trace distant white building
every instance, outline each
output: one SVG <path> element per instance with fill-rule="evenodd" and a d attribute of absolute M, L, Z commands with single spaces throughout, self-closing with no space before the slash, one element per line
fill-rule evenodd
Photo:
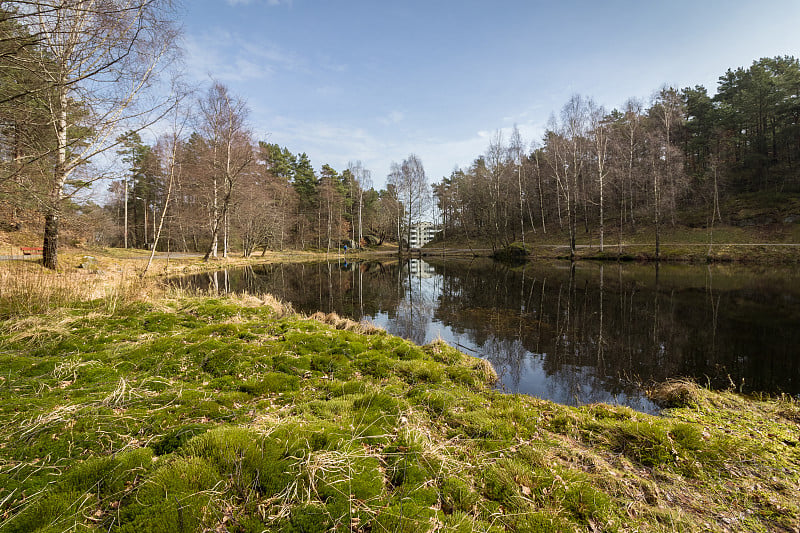
<path fill-rule="evenodd" d="M 413 248 L 419 248 L 430 242 L 441 229 L 436 225 L 430 222 L 419 222 L 410 226 L 409 237 L 409 245 Z"/>

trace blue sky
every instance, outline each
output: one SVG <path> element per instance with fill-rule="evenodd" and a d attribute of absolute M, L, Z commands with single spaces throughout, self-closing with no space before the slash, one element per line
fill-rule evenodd
<path fill-rule="evenodd" d="M 755 58 L 780 55 L 800 56 L 800 0 L 675 0 L 659 2 L 623 0 L 480 1 L 294 0 L 187 0 L 183 17 L 187 74 L 200 88 L 214 77 L 248 102 L 252 127 L 256 137 L 308 154 L 317 170 L 326 162 L 339 170 L 358 159 L 371 171 L 376 188 L 384 185 L 391 161 L 400 162 L 412 152 L 421 157 L 431 183 L 468 164 L 485 150 L 495 131 L 509 132 L 516 123 L 527 143 L 540 139 L 549 116 L 558 111 L 571 94 L 580 93 L 609 108 L 621 106 L 629 96 L 646 100 L 663 84 L 681 87 L 703 84 L 714 94 L 717 78 L 729 68 L 750 65 Z"/>

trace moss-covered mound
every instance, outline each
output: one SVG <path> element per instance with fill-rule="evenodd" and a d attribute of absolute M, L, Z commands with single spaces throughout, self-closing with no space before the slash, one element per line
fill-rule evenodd
<path fill-rule="evenodd" d="M 491 254 L 492 258 L 502 261 L 512 262 L 525 261 L 530 256 L 532 248 L 530 245 L 519 242 L 514 242 L 500 249 Z"/>
<path fill-rule="evenodd" d="M 100 311 L 88 304 L 43 315 L 9 319 L 0 326 L 0 532 L 67 531 L 372 531 L 792 531 L 800 521 L 799 404 L 790 400 L 751 401 L 731 394 L 715 394 L 686 383 L 658 393 L 678 407 L 662 418 L 602 405 L 570 408 L 522 396 L 506 395 L 492 389 L 492 367 L 438 342 L 424 347 L 327 315 L 308 320 L 250 300 L 185 298 Z"/>

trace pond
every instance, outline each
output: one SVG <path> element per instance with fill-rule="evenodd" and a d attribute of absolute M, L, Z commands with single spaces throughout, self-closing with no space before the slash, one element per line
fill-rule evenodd
<path fill-rule="evenodd" d="M 571 405 L 601 402 L 626 405 L 646 413 L 659 410 L 644 396 L 639 385 L 683 376 L 715 388 L 734 388 L 743 392 L 800 394 L 800 274 L 792 267 L 746 268 L 727 265 L 661 265 L 625 263 L 529 264 L 513 267 L 489 260 L 445 260 L 427 258 L 404 261 L 332 262 L 263 265 L 175 279 L 172 283 L 188 288 L 226 292 L 270 293 L 308 314 L 319 310 L 373 323 L 421 345 L 439 337 L 469 354 L 489 359 L 501 377 L 501 388 Z"/>

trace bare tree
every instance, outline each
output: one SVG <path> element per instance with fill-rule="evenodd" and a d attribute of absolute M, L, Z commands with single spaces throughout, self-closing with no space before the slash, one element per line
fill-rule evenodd
<path fill-rule="evenodd" d="M 176 31 L 171 21 L 174 13 L 172 0 L 34 0 L 3 3 L 5 8 L 14 12 L 17 23 L 34 38 L 36 53 L 19 56 L 13 67 L 39 78 L 34 93 L 46 111 L 46 120 L 54 135 L 54 143 L 29 155 L 27 163 L 37 164 L 43 160 L 52 161 L 38 199 L 45 216 L 43 264 L 48 268 L 57 269 L 59 225 L 63 199 L 99 177 L 81 176 L 81 181 L 75 180 L 78 169 L 98 155 L 117 145 L 116 137 L 123 127 L 135 130 L 143 128 L 164 114 L 167 102 L 160 98 L 146 98 L 148 90 L 174 50 Z M 72 134 L 76 131 L 83 132 L 78 137 Z"/>
<path fill-rule="evenodd" d="M 604 248 L 604 234 L 605 230 L 604 207 L 604 187 L 608 172 L 609 144 L 610 132 L 605 110 L 602 106 L 597 106 L 592 100 L 588 100 L 588 112 L 590 123 L 590 128 L 593 153 L 597 169 L 597 180 L 599 192 L 598 198 L 599 204 L 599 246 L 601 253 Z"/>
<path fill-rule="evenodd" d="M 671 88 L 664 88 L 655 95 L 653 103 L 649 111 L 651 119 L 656 125 L 650 129 L 649 157 L 651 169 L 653 200 L 653 213 L 655 229 L 655 254 L 656 260 L 660 260 L 660 231 L 663 217 L 662 213 L 664 189 L 667 190 L 673 225 L 678 194 L 685 182 L 680 150 L 673 143 L 673 132 L 684 119 L 683 104 L 677 92 Z"/>
<path fill-rule="evenodd" d="M 581 191 L 580 186 L 583 180 L 583 176 L 585 160 L 585 148 L 587 132 L 588 109 L 585 99 L 578 95 L 573 95 L 562 108 L 560 122 L 552 116 L 545 139 L 546 147 L 545 154 L 546 160 L 556 180 L 559 194 L 564 198 L 569 232 L 570 250 L 570 258 L 574 260 L 576 251 L 577 203 Z"/>
<path fill-rule="evenodd" d="M 626 165 L 626 177 L 628 198 L 631 224 L 635 226 L 635 217 L 634 213 L 635 203 L 634 189 L 636 180 L 634 175 L 634 171 L 637 165 L 642 142 L 642 127 L 643 105 L 639 100 L 633 99 L 629 99 L 625 104 L 622 131 L 625 145 Z M 624 220 L 626 210 L 624 206 L 625 190 L 625 185 L 621 185 L 620 205 L 621 213 L 621 225 Z"/>
<path fill-rule="evenodd" d="M 488 191 L 490 200 L 490 208 L 488 213 L 491 221 L 492 233 L 492 247 L 496 248 L 501 237 L 500 221 L 502 209 L 501 201 L 501 196 L 503 192 L 502 184 L 506 168 L 507 149 L 504 143 L 503 135 L 501 131 L 497 131 L 493 136 L 490 142 L 484 157 L 489 183 Z"/>
<path fill-rule="evenodd" d="M 181 169 L 179 152 L 183 146 L 181 137 L 187 118 L 177 106 L 173 120 L 172 131 L 161 138 L 157 144 L 155 150 L 162 162 L 162 170 L 168 179 L 160 218 L 154 232 L 154 238 L 150 256 L 141 276 L 143 279 L 149 269 L 156 253 L 166 217 L 169 208 L 173 190 L 176 182 L 180 181 Z"/>
<path fill-rule="evenodd" d="M 405 217 L 404 224 L 400 223 L 400 216 L 398 216 L 398 239 L 405 229 L 406 247 L 410 248 L 411 229 L 414 222 L 420 222 L 430 206 L 431 192 L 421 160 L 416 155 L 412 154 L 400 164 L 392 163 L 390 173 L 388 177 L 388 185 L 392 185 L 397 192 L 398 199 L 402 207 Z M 402 246 L 399 241 L 398 246 Z"/>
<path fill-rule="evenodd" d="M 228 218 L 231 206 L 232 196 L 236 183 L 248 170 L 254 158 L 250 132 L 246 124 L 247 109 L 243 101 L 229 94 L 228 89 L 220 83 L 214 83 L 209 89 L 206 96 L 199 102 L 202 123 L 200 127 L 207 139 L 210 151 L 207 167 L 210 183 L 209 219 L 211 232 L 211 239 L 204 260 L 217 256 L 220 231 L 223 231 L 223 256 L 227 258 L 228 246 Z"/>
<path fill-rule="evenodd" d="M 510 156 L 517 168 L 517 182 L 519 202 L 519 216 L 521 235 L 521 241 L 524 249 L 525 245 L 525 226 L 524 222 L 525 214 L 524 203 L 523 172 L 524 145 L 518 128 L 514 124 L 509 144 L 509 150 Z M 535 231 L 535 226 L 532 225 L 532 229 Z"/>
<path fill-rule="evenodd" d="M 669 205 L 672 225 L 675 226 L 675 214 L 677 206 L 677 197 L 683 185 L 683 168 L 680 150 L 674 145 L 675 139 L 675 133 L 678 128 L 685 120 L 685 105 L 678 91 L 671 87 L 663 87 L 655 97 L 651 111 L 655 116 L 660 126 L 663 137 L 663 158 L 669 197 Z"/>
<path fill-rule="evenodd" d="M 354 178 L 357 188 L 358 230 L 358 245 L 363 241 L 363 219 L 364 193 L 372 187 L 371 172 L 363 167 L 361 160 L 354 163 L 350 163 L 348 167 Z"/>

